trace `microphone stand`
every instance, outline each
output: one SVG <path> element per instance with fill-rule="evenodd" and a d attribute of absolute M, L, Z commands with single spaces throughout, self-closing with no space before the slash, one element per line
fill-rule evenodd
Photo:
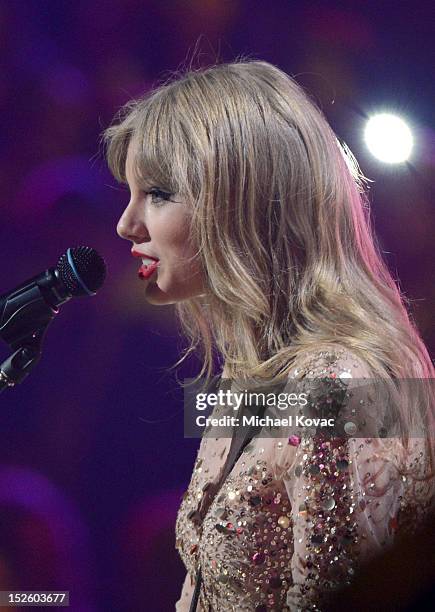
<path fill-rule="evenodd" d="M 6 387 L 13 387 L 23 381 L 40 359 L 42 341 L 48 326 L 58 312 L 58 308 L 50 302 L 50 294 L 44 284 L 49 281 L 54 273 L 50 268 L 42 277 L 36 277 L 22 284 L 11 293 L 0 297 L 0 338 L 8 344 L 13 353 L 0 366 L 0 394 Z"/>
<path fill-rule="evenodd" d="M 0 394 L 6 387 L 13 387 L 23 381 L 28 375 L 35 365 L 39 362 L 41 355 L 41 347 L 42 339 L 48 326 L 44 326 L 32 334 L 30 338 L 0 365 Z"/>

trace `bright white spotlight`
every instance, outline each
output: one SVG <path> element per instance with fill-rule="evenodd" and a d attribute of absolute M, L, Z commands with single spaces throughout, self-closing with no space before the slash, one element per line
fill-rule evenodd
<path fill-rule="evenodd" d="M 374 116 L 368 120 L 365 130 L 364 137 L 367 145 L 371 153 L 379 160 L 391 164 L 404 162 L 408 160 L 413 146 L 413 139 L 411 131 L 408 126 L 400 117 L 387 113 L 383 113 Z"/>

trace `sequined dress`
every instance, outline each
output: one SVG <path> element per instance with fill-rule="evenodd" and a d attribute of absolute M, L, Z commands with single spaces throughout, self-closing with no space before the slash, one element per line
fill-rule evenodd
<path fill-rule="evenodd" d="M 391 545 L 397 532 L 414 530 L 433 506 L 433 496 L 425 485 L 411 476 L 403 476 L 397 467 L 399 453 L 403 450 L 399 439 L 386 440 L 356 437 L 326 439 L 321 436 L 289 436 L 266 438 L 260 434 L 249 443 L 216 494 L 216 485 L 223 470 L 231 442 L 229 438 L 202 438 L 189 486 L 183 497 L 176 521 L 176 546 L 187 571 L 180 598 L 176 604 L 176 611 L 188 611 L 194 588 L 196 572 L 200 562 L 203 579 L 198 608 L 201 612 L 313 610 L 321 610 L 324 593 L 350 582 L 361 561 Z M 370 371 L 366 363 L 346 349 L 335 346 L 310 353 L 302 366 L 289 372 L 289 379 L 310 380 L 328 377 L 347 381 L 369 379 Z M 423 438 L 411 443 L 406 459 L 414 474 L 425 474 L 427 457 Z M 351 414 L 354 409 L 351 395 L 346 408 Z"/>

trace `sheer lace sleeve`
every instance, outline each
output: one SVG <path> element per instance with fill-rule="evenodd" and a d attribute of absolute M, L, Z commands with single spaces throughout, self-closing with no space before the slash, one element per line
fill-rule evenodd
<path fill-rule="evenodd" d="M 297 453 L 293 475 L 285 482 L 291 505 L 294 548 L 291 564 L 293 583 L 287 594 L 287 603 L 291 610 L 321 609 L 322 593 L 344 585 L 351 580 L 360 560 L 377 551 L 390 542 L 394 532 L 396 516 L 398 512 L 401 483 L 394 469 L 383 459 L 376 458 L 374 441 L 353 439 L 347 441 L 337 438 L 327 441 L 316 435 L 313 440 L 302 440 Z M 371 477 L 370 469 L 377 476 L 366 488 Z"/>
<path fill-rule="evenodd" d="M 176 602 L 175 607 L 176 612 L 189 612 L 190 605 L 192 598 L 193 593 L 194 585 L 192 585 L 191 580 L 189 573 L 186 573 L 186 576 L 182 588 L 181 594 L 179 600 Z"/>
<path fill-rule="evenodd" d="M 341 394 L 340 416 L 349 435 L 330 437 L 318 430 L 312 435 L 290 435 L 276 462 L 276 475 L 283 480 L 291 506 L 291 526 L 293 533 L 293 553 L 291 561 L 292 584 L 287 592 L 286 603 L 290 610 L 322 610 L 322 602 L 329 592 L 351 581 L 359 563 L 391 543 L 399 527 L 401 502 L 405 500 L 405 478 L 398 472 L 399 455 L 403 450 L 399 439 L 383 439 L 379 437 L 349 437 L 358 434 L 358 423 L 371 421 L 369 430 L 373 432 L 381 425 L 383 416 L 382 406 L 369 406 L 372 400 L 366 392 L 370 388 L 370 372 L 365 364 L 347 353 L 334 361 L 319 359 L 309 367 L 306 378 L 309 397 L 317 406 L 330 402 L 335 390 Z M 325 392 L 325 386 L 318 387 L 324 390 L 316 394 L 316 387 L 309 379 L 328 379 L 337 382 Z M 363 388 L 363 392 L 353 393 L 356 387 Z M 414 452 L 420 457 L 421 445 Z M 341 393 L 345 381 L 346 393 Z"/>

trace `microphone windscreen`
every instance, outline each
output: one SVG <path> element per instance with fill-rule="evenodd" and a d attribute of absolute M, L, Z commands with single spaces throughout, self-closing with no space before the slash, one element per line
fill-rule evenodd
<path fill-rule="evenodd" d="M 106 276 L 106 265 L 104 260 L 94 248 L 83 246 L 68 249 L 66 253 L 61 256 L 57 264 L 56 268 L 62 281 L 65 285 L 72 296 L 77 296 L 94 294 L 103 284 Z"/>

